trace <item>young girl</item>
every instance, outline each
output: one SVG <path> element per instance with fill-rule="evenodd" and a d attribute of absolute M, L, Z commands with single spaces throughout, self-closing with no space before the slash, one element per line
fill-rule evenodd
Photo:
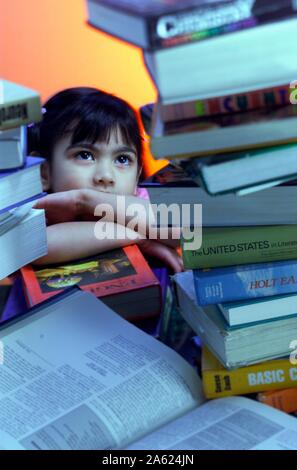
<path fill-rule="evenodd" d="M 159 258 L 176 272 L 182 270 L 182 263 L 173 246 L 177 244 L 177 240 L 169 236 L 166 240 L 160 239 L 160 231 L 155 235 L 158 239 L 151 240 L 147 238 L 150 227 L 148 222 L 151 211 L 149 201 L 140 196 L 137 184 L 142 168 L 142 139 L 134 111 L 124 100 L 93 88 L 72 88 L 60 92 L 51 98 L 44 106 L 45 111 L 42 122 L 28 128 L 28 144 L 31 155 L 42 155 L 46 160 L 41 169 L 43 190 L 51 194 L 39 200 L 35 207 L 45 209 L 47 218 L 48 254 L 36 261 L 36 264 L 58 263 L 89 256 L 122 246 L 137 243 L 144 253 Z M 130 219 L 122 214 L 117 214 L 117 199 L 118 195 L 125 196 L 125 206 L 136 203 L 141 205 L 143 209 L 144 219 L 136 231 L 128 228 Z M 114 210 L 115 220 L 101 222 L 93 215 L 97 204 L 107 204 Z M 98 239 L 95 235 L 95 224 L 98 232 L 98 224 L 104 224 L 105 239 Z"/>

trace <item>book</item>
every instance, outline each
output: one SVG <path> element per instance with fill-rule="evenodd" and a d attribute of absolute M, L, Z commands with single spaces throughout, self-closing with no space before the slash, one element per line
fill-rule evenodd
<path fill-rule="evenodd" d="M 5 278 L 5 279 L 0 280 L 0 322 L 1 320 L 1 316 L 5 307 L 8 297 L 11 291 L 12 286 L 12 282 L 9 278 Z"/>
<path fill-rule="evenodd" d="M 197 183 L 184 172 L 181 168 L 171 164 L 168 164 L 138 184 L 138 186 L 143 187 L 152 187 L 156 186 L 169 187 L 198 187 Z"/>
<path fill-rule="evenodd" d="M 227 369 L 232 369 L 262 362 L 269 360 L 286 357 L 291 354 L 291 346 L 297 337 L 297 316 L 285 317 L 268 321 L 262 321 L 252 324 L 230 327 L 222 315 L 217 305 L 210 305 L 202 307 L 197 304 L 194 288 L 193 276 L 192 271 L 185 271 L 187 272 L 175 274 L 173 278 L 175 285 L 178 305 L 182 316 L 189 324 L 195 333 L 217 358 Z"/>
<path fill-rule="evenodd" d="M 297 388 L 291 388 L 293 389 L 276 390 L 272 391 L 268 391 L 260 393 L 257 396 L 258 401 L 272 407 L 283 411 L 287 413 L 292 413 L 297 411 Z"/>
<path fill-rule="evenodd" d="M 279 390 L 291 387 L 294 391 L 297 384 L 297 372 L 296 367 L 290 361 L 289 357 L 268 361 L 258 364 L 240 368 L 233 370 L 227 370 L 209 350 L 205 345 L 202 350 L 202 378 L 204 394 L 209 399 L 213 399 L 228 396 L 247 394 L 258 392 Z"/>
<path fill-rule="evenodd" d="M 249 450 L 284 450 L 295 449 L 297 441 L 296 428 L 296 419 L 272 408 L 263 405 L 254 400 L 243 397 L 227 397 L 205 403 L 174 421 L 169 423 L 158 430 L 127 446 L 124 450 L 160 450 L 164 449 L 196 451 L 213 451 L 234 450 L 238 451 Z M 188 453 L 184 458 L 190 457 Z M 261 408 L 256 405 L 261 405 Z"/>
<path fill-rule="evenodd" d="M 15 225 L 0 235 L 0 250 L 1 254 L 0 275 L 0 279 L 4 278 L 16 271 L 26 264 L 31 262 L 36 259 L 47 254 L 47 249 L 46 228 L 44 210 L 31 209 L 28 214 Z"/>
<path fill-rule="evenodd" d="M 199 118 L 192 120 L 177 121 L 165 124 L 161 121 L 159 103 L 155 107 L 150 134 L 150 148 L 154 159 L 166 158 L 170 160 L 218 154 L 222 156 L 226 153 L 260 148 L 296 142 L 297 106 L 288 105 L 274 108 L 264 108 L 253 111 Z"/>
<path fill-rule="evenodd" d="M 270 14 L 262 8 L 260 12 L 257 3 L 257 17 L 249 3 L 236 0 L 186 0 L 181 3 L 176 0 L 168 2 L 160 0 L 138 2 L 134 0 L 88 0 L 88 22 L 93 26 L 108 33 L 145 49 L 163 48 L 200 40 L 254 26 L 265 21 Z M 288 15 L 292 12 L 291 3 L 286 0 L 285 5 L 278 4 L 278 15 Z"/>
<path fill-rule="evenodd" d="M 0 79 L 0 130 L 10 129 L 13 128 L 31 123 L 40 121 L 42 117 L 40 95 L 36 91 L 18 84 L 6 80 Z"/>
<path fill-rule="evenodd" d="M 187 161 L 184 161 L 181 165 L 187 175 L 195 181 L 201 182 L 208 192 L 213 195 L 229 192 L 238 192 L 239 190 L 257 188 L 262 185 L 268 184 L 270 187 L 290 180 L 296 180 L 297 176 L 297 167 L 296 158 L 297 144 L 289 144 L 282 146 L 267 147 L 263 149 L 242 152 L 223 155 L 217 155 L 205 159 L 197 158 L 192 158 Z"/>
<path fill-rule="evenodd" d="M 235 397 L 204 403 L 200 380 L 194 369 L 174 351 L 127 322 L 91 294 L 74 287 L 40 304 L 14 320 L 3 324 L 0 330 L 0 339 L 4 347 L 4 362 L 0 369 L 7 379 L 0 387 L 0 449 L 5 450 L 86 450 L 139 448 L 166 449 L 215 448 L 288 448 L 297 449 L 297 424 L 294 418 L 257 402 Z M 215 442 L 213 438 L 220 427 L 220 439 Z M 232 438 L 223 429 L 233 429 Z M 166 433 L 168 426 L 175 431 Z M 209 436 L 205 441 L 206 430 Z"/>
<path fill-rule="evenodd" d="M 138 2 L 134 0 L 88 0 L 88 22 L 93 26 L 108 33 L 145 49 L 165 48 L 195 41 L 199 41 L 253 27 L 291 15 L 294 10 L 291 0 L 275 1 L 268 4 L 260 0 L 251 1 L 233 0 L 188 0 L 181 2 L 177 0 L 166 1 L 160 0 Z"/>
<path fill-rule="evenodd" d="M 26 130 L 25 126 L 21 126 L 14 129 L 4 130 L 6 131 L 0 131 L 0 170 L 8 170 L 16 168 L 23 166 L 27 152 L 27 139 Z"/>
<path fill-rule="evenodd" d="M 229 325 L 231 326 L 244 325 L 261 321 L 274 319 L 278 319 L 285 317 L 293 316 L 297 314 L 297 293 L 287 295 L 282 295 L 267 297 L 263 299 L 256 299 L 225 303 L 219 303 L 218 307 Z"/>
<path fill-rule="evenodd" d="M 160 114 L 161 118 L 164 123 L 168 122 L 207 116 L 212 116 L 220 114 L 231 114 L 239 112 L 245 112 L 261 108 L 282 106 L 290 103 L 292 89 L 288 83 L 284 85 L 247 92 L 244 91 L 238 94 L 226 95 L 204 100 L 196 100 L 167 104 L 160 103 Z"/>
<path fill-rule="evenodd" d="M 283 225 L 285 226 L 231 227 L 209 228 L 207 227 L 202 229 L 202 243 L 200 249 L 191 249 L 192 240 L 200 238 L 200 230 L 187 228 L 183 228 L 182 239 L 181 245 L 184 265 L 187 269 L 216 267 L 255 263 L 260 262 L 269 262 L 296 259 L 297 255 L 297 233 L 295 225 Z"/>
<path fill-rule="evenodd" d="M 20 168 L 12 170 L 0 172 L 0 191 L 1 195 L 0 204 L 0 214 L 19 205 L 41 194 L 42 192 L 42 184 L 40 174 L 40 165 L 45 161 L 41 158 L 33 157 L 27 157 L 24 166 Z"/>
<path fill-rule="evenodd" d="M 202 187 L 160 187 L 156 186 L 147 188 L 151 204 L 164 204 L 169 207 L 172 204 L 178 207 L 181 216 L 180 218 L 181 226 L 183 226 L 182 214 L 184 214 L 184 225 L 195 226 L 194 208 L 194 204 L 202 204 L 202 221 L 204 227 L 227 227 L 256 226 L 297 224 L 297 215 L 295 202 L 297 195 L 297 186 L 293 184 L 287 184 L 285 185 L 273 187 L 249 194 L 243 197 L 239 197 L 231 193 L 213 197 L 206 193 Z M 190 205 L 189 218 L 186 211 L 183 212 L 183 205 Z M 157 223 L 162 224 L 157 210 L 156 217 Z"/>
<path fill-rule="evenodd" d="M 209 268 L 193 270 L 196 296 L 199 305 L 203 305 L 244 300 L 262 298 L 284 294 L 297 293 L 297 264 L 296 260 L 290 260 L 271 263 L 260 263 L 234 266 L 230 266 L 222 268 Z"/>
<path fill-rule="evenodd" d="M 133 245 L 110 251 L 80 260 L 48 266 L 36 266 L 32 265 L 24 266 L 21 270 L 24 288 L 28 306 L 33 306 L 55 295 L 67 287 L 76 285 L 102 299 L 110 307 L 129 320 L 142 319 L 158 315 L 162 304 L 160 284 L 137 246 Z"/>
<path fill-rule="evenodd" d="M 194 100 L 205 100 L 211 98 L 248 92 L 282 85 L 296 79 L 296 63 L 294 63 L 295 52 L 294 45 L 297 39 L 297 21 L 296 16 L 290 19 L 263 25 L 212 38 L 211 40 L 194 42 L 169 48 L 152 51 L 144 51 L 144 61 L 153 82 L 157 89 L 160 100 L 164 105 Z"/>

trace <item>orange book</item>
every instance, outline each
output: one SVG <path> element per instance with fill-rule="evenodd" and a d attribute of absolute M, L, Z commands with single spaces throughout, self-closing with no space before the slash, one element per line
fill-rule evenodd
<path fill-rule="evenodd" d="M 148 318 L 159 314 L 161 309 L 161 289 L 160 284 L 137 246 L 133 245 L 100 254 L 84 259 L 66 263 L 62 265 L 40 266 L 27 265 L 21 269 L 22 279 L 27 305 L 31 307 L 49 298 L 70 286 L 77 285 L 82 289 L 92 293 L 99 298 L 115 311 L 127 319 L 132 320 Z"/>
<path fill-rule="evenodd" d="M 258 401 L 270 406 L 288 413 L 291 413 L 297 411 L 297 388 L 293 388 L 291 389 L 287 389 L 271 391 L 263 392 L 258 394 L 257 397 Z"/>

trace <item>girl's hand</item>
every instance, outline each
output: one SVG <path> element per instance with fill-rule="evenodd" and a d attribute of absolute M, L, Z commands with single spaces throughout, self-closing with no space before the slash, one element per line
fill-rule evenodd
<path fill-rule="evenodd" d="M 156 257 L 171 269 L 175 273 L 184 271 L 183 261 L 176 251 L 172 248 L 162 244 L 158 242 L 147 239 L 143 239 L 138 241 L 138 245 L 143 253 L 149 256 Z"/>
<path fill-rule="evenodd" d="M 50 194 L 38 200 L 33 207 L 37 209 L 44 209 L 46 213 L 47 225 L 51 225 L 60 223 L 80 220 L 84 219 L 90 221 L 98 220 L 99 219 L 94 217 L 95 203 L 90 196 L 89 192 L 93 190 L 86 190 L 79 189 L 75 190 L 72 190 Z M 98 194 L 96 194 L 96 201 L 98 205 Z"/>

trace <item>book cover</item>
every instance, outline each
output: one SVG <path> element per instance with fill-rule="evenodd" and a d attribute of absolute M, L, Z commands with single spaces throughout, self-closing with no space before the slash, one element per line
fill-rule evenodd
<path fill-rule="evenodd" d="M 257 396 L 258 401 L 274 408 L 278 409 L 287 413 L 292 413 L 297 411 L 297 388 L 292 388 L 293 389 L 276 390 L 272 391 L 268 391 L 260 393 Z M 297 387 L 297 383 L 296 386 Z"/>
<path fill-rule="evenodd" d="M 5 80 L 0 80 L 0 130 L 9 129 L 28 124 L 32 122 L 36 122 L 40 121 L 42 116 L 40 96 L 36 91 L 18 84 Z"/>
<path fill-rule="evenodd" d="M 278 359 L 244 367 L 233 370 L 227 370 L 221 364 L 207 348 L 203 346 L 202 359 L 202 375 L 203 387 L 206 398 L 212 399 L 227 396 L 246 394 L 271 390 L 275 390 L 287 388 L 293 388 L 297 386 L 297 367 L 291 363 L 289 358 Z"/>
<path fill-rule="evenodd" d="M 143 48 L 152 50 L 178 46 L 178 45 L 207 39 L 224 34 L 232 33 L 292 15 L 294 11 L 291 0 L 276 1 L 270 6 L 260 0 L 185 0 L 181 2 L 177 0 L 168 1 L 164 0 L 143 1 L 131 0 L 88 0 L 88 18 L 89 24 L 117 37 Z M 113 16 L 114 22 L 110 21 Z"/>
<path fill-rule="evenodd" d="M 271 263 L 261 263 L 233 266 L 229 266 L 222 268 L 216 268 L 194 269 L 193 273 L 197 300 L 200 305 L 204 305 L 250 299 L 262 298 L 277 295 L 295 293 L 297 292 L 297 264 L 296 260 L 290 260 Z"/>
<path fill-rule="evenodd" d="M 145 316 L 146 306 L 141 304 L 144 293 L 148 303 L 150 298 L 153 299 L 153 306 L 150 312 L 151 316 L 159 314 L 161 306 L 161 291 L 159 282 L 136 245 L 132 245 L 100 254 L 77 261 L 69 262 L 62 265 L 53 265 L 44 267 L 28 265 L 21 269 L 25 293 L 28 305 L 33 306 L 55 295 L 67 287 L 76 285 L 102 299 L 115 308 L 117 301 L 122 300 L 127 316 L 138 318 Z M 133 305 L 133 295 L 139 291 L 136 301 L 137 314 L 131 314 L 129 306 Z"/>
<path fill-rule="evenodd" d="M 181 242 L 183 259 L 185 268 L 189 269 L 200 268 L 207 268 L 245 264 L 270 262 L 277 261 L 297 259 L 297 233 L 295 225 L 282 225 L 284 226 L 248 227 L 202 228 L 202 243 L 200 249 L 191 249 L 191 243 L 201 235 L 195 229 L 183 228 L 183 233 Z"/>

